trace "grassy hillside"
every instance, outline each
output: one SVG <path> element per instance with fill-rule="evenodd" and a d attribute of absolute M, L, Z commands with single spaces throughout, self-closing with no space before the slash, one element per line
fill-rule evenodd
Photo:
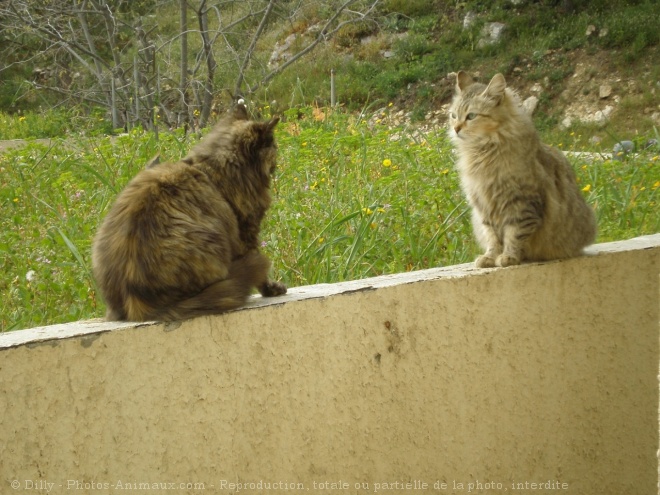
<path fill-rule="evenodd" d="M 347 25 L 336 35 L 248 97 L 252 105 L 280 113 L 293 106 L 327 106 L 330 101 L 330 71 L 335 70 L 338 103 L 352 111 L 375 110 L 391 102 L 407 113 L 413 122 L 422 122 L 429 113 L 440 110 L 450 97 L 454 81 L 446 75 L 463 68 L 485 79 L 497 72 L 503 72 L 510 84 L 525 97 L 536 87 L 539 102 L 534 119 L 542 132 L 554 136 L 567 111 L 588 109 L 595 111 L 611 104 L 615 109 L 605 130 L 599 133 L 606 142 L 648 134 L 658 125 L 660 96 L 660 31 L 657 26 L 658 3 L 654 0 L 517 0 L 471 0 L 460 2 L 445 0 L 381 0 L 375 19 Z M 21 111 L 29 119 L 29 109 L 37 109 L 41 123 L 14 128 L 0 126 L 0 138 L 60 136 L 68 131 L 84 129 L 110 132 L 108 112 L 72 105 L 55 105 L 52 95 L 29 93 L 29 97 L 17 98 L 26 84 L 11 85 L 9 79 L 14 69 L 15 82 L 28 78 L 26 66 L 16 65 L 3 73 L 7 76 L 0 87 L 0 105 Z M 299 35 L 294 48 L 311 41 L 304 33 L 327 16 L 326 2 L 308 2 L 292 22 L 271 22 L 258 44 L 246 78 L 255 82 L 267 71 L 274 45 L 292 34 Z M 219 41 L 214 48 L 220 67 L 215 76 L 216 99 L 220 108 L 226 105 L 236 80 L 236 72 L 224 63 L 234 55 Z M 178 27 L 178 2 L 163 2 L 156 17 L 145 17 L 147 23 L 155 23 L 159 39 L 173 39 Z M 180 53 L 178 43 L 166 43 L 159 60 L 161 73 L 176 82 Z M 499 43 L 481 45 L 484 27 L 494 21 L 506 25 Z M 579 133 L 589 139 L 602 125 L 578 125 Z M 612 86 L 612 95 L 607 99 L 598 99 L 600 84 Z M 199 49 L 199 37 L 190 36 L 190 53 Z M 248 44 L 250 37 L 245 33 L 235 33 Z M 42 119 L 44 112 L 51 112 L 53 119 Z M 466 15 L 473 20 L 466 28 Z"/>
<path fill-rule="evenodd" d="M 486 2 L 406 1 L 388 0 L 383 3 L 381 23 L 349 26 L 333 41 L 280 77 L 257 97 L 263 101 L 275 100 L 283 107 L 299 104 L 327 104 L 329 100 L 329 71 L 335 69 L 338 101 L 354 111 L 365 107 L 376 108 L 390 102 L 410 113 L 412 120 L 422 121 L 430 111 L 439 109 L 450 99 L 454 81 L 446 75 L 462 68 L 486 78 L 501 71 L 512 86 L 526 96 L 533 85 L 539 83 L 543 89 L 535 115 L 537 125 L 545 132 L 555 131 L 567 107 L 597 95 L 599 81 L 614 81 L 616 98 L 620 98 L 608 129 L 610 134 L 627 137 L 633 132 L 647 134 L 653 127 L 652 112 L 658 112 L 660 68 L 658 47 L 660 32 L 657 27 L 657 2 L 584 2 L 524 1 L 517 7 L 509 0 Z M 481 31 L 488 22 L 500 22 L 506 25 L 501 42 L 480 47 Z M 587 66 L 587 73 L 572 93 L 565 91 L 580 66 Z M 470 11 L 474 16 L 472 24 L 465 29 L 464 20 Z"/>

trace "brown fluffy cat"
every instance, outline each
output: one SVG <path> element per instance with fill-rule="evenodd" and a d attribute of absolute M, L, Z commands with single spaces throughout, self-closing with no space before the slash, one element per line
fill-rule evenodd
<path fill-rule="evenodd" d="M 244 105 L 239 105 L 226 117 L 184 158 L 178 162 L 157 164 L 140 172 L 120 194 L 102 224 L 93 242 L 93 272 L 108 308 L 107 318 L 111 320 L 174 320 L 221 312 L 244 304 L 254 286 L 264 296 L 276 296 L 287 292 L 284 284 L 268 281 L 269 260 L 258 251 L 260 223 L 270 204 L 270 178 L 276 166 L 276 147 L 273 130 L 278 121 L 258 122 L 249 120 Z"/>
<path fill-rule="evenodd" d="M 593 210 L 587 205 L 577 184 L 575 174 L 563 153 L 540 142 L 530 116 L 524 111 L 516 94 L 506 87 L 505 78 L 500 74 L 495 75 L 487 86 L 476 82 L 464 71 L 457 73 L 456 93 L 449 111 L 450 134 L 459 156 L 457 165 L 463 189 L 471 206 L 473 226 L 477 239 L 486 252 L 476 259 L 476 267 L 486 267 L 515 265 L 525 260 L 534 261 L 565 258 L 579 255 L 584 247 L 594 241 L 596 233 L 596 222 Z"/>

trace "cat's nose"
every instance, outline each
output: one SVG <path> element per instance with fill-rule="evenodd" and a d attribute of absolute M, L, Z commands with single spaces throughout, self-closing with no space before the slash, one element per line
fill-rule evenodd
<path fill-rule="evenodd" d="M 455 126 L 454 129 L 456 134 L 458 135 L 460 131 L 462 128 L 462 126 L 458 125 L 460 126 Z"/>

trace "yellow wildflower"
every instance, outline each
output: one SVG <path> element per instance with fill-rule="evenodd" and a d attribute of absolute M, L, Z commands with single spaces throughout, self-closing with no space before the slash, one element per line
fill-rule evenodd
<path fill-rule="evenodd" d="M 367 215 L 369 215 L 373 214 L 373 212 L 370 208 L 366 207 L 364 208 L 362 208 L 362 212 Z"/>
<path fill-rule="evenodd" d="M 392 161 L 389 159 L 384 159 L 382 163 L 383 167 L 390 167 L 392 165 Z"/>
<path fill-rule="evenodd" d="M 585 192 L 589 192 L 591 189 L 591 184 L 587 184 L 586 186 L 582 188 L 582 191 Z"/>

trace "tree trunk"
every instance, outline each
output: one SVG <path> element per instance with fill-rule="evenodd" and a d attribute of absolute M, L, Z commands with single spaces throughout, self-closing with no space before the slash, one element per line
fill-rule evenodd
<path fill-rule="evenodd" d="M 187 75 L 188 71 L 188 63 L 187 14 L 187 0 L 180 0 L 180 21 L 181 43 L 180 79 L 181 105 L 181 110 L 179 116 L 179 124 L 187 124 L 189 120 L 188 115 L 188 107 L 187 86 L 188 79 Z"/>
<path fill-rule="evenodd" d="M 212 107 L 213 101 L 214 79 L 215 70 L 217 66 L 214 56 L 208 32 L 208 12 L 205 7 L 206 0 L 203 0 L 198 11 L 198 17 L 200 30 L 200 34 L 202 38 L 204 55 L 206 60 L 207 68 L 207 75 L 204 88 L 204 93 L 202 101 L 202 107 L 200 119 L 200 127 L 204 127 L 208 122 Z"/>

